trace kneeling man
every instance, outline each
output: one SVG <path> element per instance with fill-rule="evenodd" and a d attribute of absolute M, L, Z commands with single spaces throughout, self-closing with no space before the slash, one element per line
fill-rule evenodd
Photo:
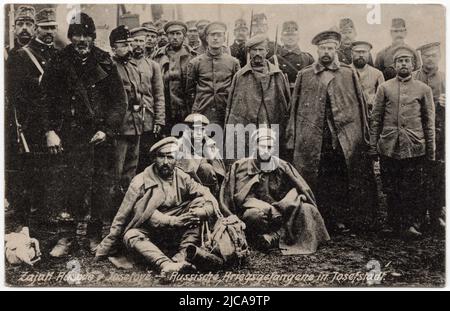
<path fill-rule="evenodd" d="M 257 147 L 256 153 L 253 157 L 241 159 L 234 163 L 222 186 L 220 194 L 220 202 L 222 209 L 238 215 L 246 224 L 246 233 L 249 243 L 255 248 L 262 251 L 269 251 L 280 247 L 283 254 L 305 254 L 315 252 L 319 243 L 330 239 L 322 217 L 318 211 L 313 193 L 307 183 L 292 165 L 274 155 L 275 132 L 268 128 L 263 128 L 256 131 L 254 135 L 254 141 Z"/>
<path fill-rule="evenodd" d="M 196 182 L 186 173 L 176 167 L 176 153 L 178 149 L 178 140 L 173 137 L 166 137 L 151 147 L 150 151 L 155 153 L 155 162 L 133 179 L 111 227 L 110 232 L 97 248 L 96 257 L 101 258 L 111 254 L 117 241 L 122 237 L 126 248 L 140 255 L 162 273 L 182 272 L 195 267 L 186 262 L 186 248 L 190 245 L 200 246 L 200 221 L 205 221 L 214 215 L 214 205 L 217 209 L 217 202 L 208 189 Z"/>

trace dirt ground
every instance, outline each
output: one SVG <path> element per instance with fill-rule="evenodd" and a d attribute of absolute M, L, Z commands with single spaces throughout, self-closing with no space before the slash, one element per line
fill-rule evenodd
<path fill-rule="evenodd" d="M 445 240 L 430 237 L 415 241 L 406 241 L 398 239 L 386 239 L 373 234 L 358 235 L 352 234 L 332 236 L 332 240 L 321 246 L 314 255 L 284 256 L 276 253 L 268 254 L 252 251 L 247 261 L 240 266 L 213 273 L 159 277 L 150 268 L 138 262 L 132 270 L 118 270 L 109 261 L 95 262 L 92 255 L 82 248 L 78 249 L 72 256 L 64 259 L 54 259 L 48 256 L 51 238 L 40 238 L 43 255 L 42 260 L 33 267 L 15 267 L 6 265 L 6 281 L 8 286 L 64 287 L 68 286 L 95 287 L 259 287 L 364 287 L 371 286 L 394 287 L 441 287 L 445 285 Z"/>
<path fill-rule="evenodd" d="M 317 252 L 311 255 L 285 256 L 276 253 L 268 254 L 252 251 L 247 261 L 240 266 L 212 273 L 160 277 L 153 272 L 151 268 L 141 263 L 135 264 L 132 270 L 119 270 L 108 261 L 95 262 L 92 255 L 82 246 L 68 258 L 60 259 L 51 258 L 48 254 L 54 242 L 51 235 L 44 233 L 33 236 L 41 242 L 42 260 L 32 267 L 6 265 L 6 285 L 17 287 L 35 286 L 44 287 L 65 287 L 69 286 L 92 287 L 305 287 L 366 287 L 370 286 L 393 287 L 445 287 L 445 240 L 428 236 L 420 240 L 412 241 L 384 237 L 378 232 L 385 219 L 385 199 L 378 181 L 380 202 L 380 208 L 373 227 L 358 233 L 349 233 L 338 235 L 331 235 L 331 240 L 320 246 Z M 6 232 L 12 232 L 17 226 L 13 213 L 7 212 L 5 216 Z"/>

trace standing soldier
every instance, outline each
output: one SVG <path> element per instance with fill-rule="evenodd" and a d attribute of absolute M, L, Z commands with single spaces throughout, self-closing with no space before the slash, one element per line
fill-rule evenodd
<path fill-rule="evenodd" d="M 189 21 L 187 21 L 186 24 L 188 29 L 187 32 L 187 44 L 194 50 L 198 49 L 201 44 L 201 42 L 199 38 L 199 33 L 196 26 L 197 21 L 193 20 Z"/>
<path fill-rule="evenodd" d="M 145 57 L 149 59 L 151 59 L 153 56 L 157 48 L 158 32 L 156 28 L 152 25 L 151 25 L 144 23 L 147 26 L 141 26 L 144 27 L 147 31 L 145 49 Z"/>
<path fill-rule="evenodd" d="M 168 41 L 167 35 L 164 31 L 164 25 L 169 21 L 162 19 L 161 19 L 155 22 L 155 28 L 157 29 L 158 33 L 157 43 L 157 47 L 160 48 L 166 45 L 167 45 Z"/>
<path fill-rule="evenodd" d="M 139 75 L 139 84 L 137 84 L 137 96 L 138 100 L 137 105 L 142 107 L 140 114 L 143 124 L 140 142 L 140 151 L 139 162 L 137 172 L 142 171 L 151 164 L 151 160 L 148 156 L 148 151 L 155 141 L 165 124 L 165 113 L 164 90 L 161 70 L 158 64 L 154 61 L 144 57 L 145 39 L 148 32 L 146 28 L 141 27 L 130 30 L 132 41 L 132 63 L 137 67 Z"/>
<path fill-rule="evenodd" d="M 40 10 L 36 16 L 36 36 L 25 46 L 16 50 L 8 59 L 6 64 L 7 78 L 6 85 L 9 102 L 7 108 L 8 115 L 7 120 L 11 124 L 7 130 L 11 138 L 18 135 L 13 135 L 14 131 L 18 133 L 22 131 L 30 152 L 26 154 L 18 154 L 21 146 L 14 143 L 19 137 L 12 139 L 11 144 L 7 144 L 6 161 L 7 170 L 22 170 L 26 176 L 15 176 L 8 185 L 7 189 L 15 191 L 23 188 L 24 193 L 18 196 L 11 195 L 13 206 L 17 206 L 22 214 L 18 217 L 21 224 L 25 225 L 30 220 L 25 216 L 29 211 L 24 211 L 25 207 L 31 208 L 31 211 L 41 209 L 44 200 L 43 174 L 45 174 L 47 169 L 45 165 L 47 161 L 45 143 L 45 138 L 42 126 L 42 120 L 44 112 L 42 104 L 42 88 L 40 82 L 43 74 L 46 70 L 50 59 L 54 57 L 57 51 L 53 44 L 57 30 L 56 15 L 54 9 L 47 8 Z M 26 17 L 22 14 L 22 18 L 32 18 L 27 15 Z M 39 210 L 39 214 L 44 215 L 43 211 Z M 31 12 L 22 10 L 21 12 Z"/>
<path fill-rule="evenodd" d="M 374 100 L 377 88 L 384 82 L 384 78 L 382 72 L 372 66 L 368 63 L 370 59 L 370 52 L 373 46 L 369 43 L 364 41 L 355 41 L 352 45 L 352 66 L 356 71 L 362 87 L 364 92 L 365 98 L 368 105 L 369 113 L 370 113 L 373 107 Z"/>
<path fill-rule="evenodd" d="M 394 59 L 394 51 L 400 46 L 405 46 L 410 47 L 405 43 L 405 39 L 407 35 L 407 30 L 405 20 L 401 18 L 393 18 L 392 21 L 391 31 L 392 43 L 391 45 L 385 48 L 378 53 L 375 60 L 375 67 L 383 73 L 385 80 L 388 80 L 396 77 L 396 73 Z M 410 49 L 414 51 L 414 60 L 413 58 L 414 66 L 414 71 L 419 69 L 420 67 L 419 59 L 417 53 L 412 49 Z"/>
<path fill-rule="evenodd" d="M 368 214 L 375 211 L 376 197 L 376 188 L 371 164 L 365 153 L 367 148 L 369 136 L 367 108 L 359 81 L 354 70 L 350 66 L 340 63 L 336 58 L 336 50 L 340 43 L 340 33 L 333 31 L 324 31 L 314 37 L 311 43 L 318 46 L 318 61 L 299 72 L 292 97 L 290 120 L 288 126 L 287 148 L 293 151 L 293 163 L 300 173 L 311 186 L 316 196 L 318 205 L 330 229 L 334 231 L 343 231 L 347 230 L 344 222 L 349 221 L 349 210 L 360 225 L 368 225 L 363 222 L 372 220 Z"/>
<path fill-rule="evenodd" d="M 202 20 L 197 21 L 196 26 L 199 36 L 200 41 L 201 43 L 195 50 L 199 55 L 205 53 L 207 49 L 207 44 L 205 30 L 206 26 L 210 23 L 210 21 L 205 19 L 200 19 Z"/>
<path fill-rule="evenodd" d="M 233 43 L 230 47 L 230 51 L 231 55 L 239 60 L 241 68 L 245 66 L 247 62 L 247 59 L 245 47 L 245 42 L 248 40 L 249 30 L 245 20 L 243 19 L 239 19 L 235 21 L 234 35 L 234 39 L 235 38 Z"/>
<path fill-rule="evenodd" d="M 235 58 L 227 54 L 223 53 L 222 47 L 225 41 L 226 25 L 221 22 L 212 22 L 207 26 L 205 30 L 208 46 L 206 53 L 200 55 L 192 59 L 189 64 L 188 69 L 186 87 L 186 92 L 189 102 L 189 107 L 192 107 L 192 112 L 204 115 L 213 124 L 217 124 L 223 127 L 225 119 L 225 113 L 229 91 L 233 77 L 240 68 L 239 61 Z"/>
<path fill-rule="evenodd" d="M 341 35 L 341 44 L 337 51 L 339 61 L 349 65 L 351 65 L 353 60 L 352 53 L 352 43 L 355 41 L 357 33 L 353 21 L 349 18 L 342 18 L 339 23 L 339 31 Z M 369 52 L 369 58 L 367 62 L 370 66 L 373 66 L 372 56 Z"/>
<path fill-rule="evenodd" d="M 313 63 L 314 59 L 312 55 L 308 53 L 301 51 L 298 44 L 299 38 L 298 28 L 298 24 L 294 21 L 289 21 L 283 23 L 281 40 L 283 45 L 278 51 L 277 55 L 279 63 L 280 69 L 286 74 L 290 88 L 291 93 L 292 92 L 297 74 L 301 69 Z"/>
<path fill-rule="evenodd" d="M 34 7 L 25 5 L 21 5 L 15 12 L 14 21 L 14 46 L 12 47 L 7 46 L 6 49 L 7 52 L 6 57 L 12 53 L 16 51 L 30 42 L 33 37 L 35 33 L 35 11 Z"/>
<path fill-rule="evenodd" d="M 114 211 L 110 209 L 110 189 L 113 154 L 112 145 L 113 137 L 119 134 L 126 108 L 126 98 L 123 85 L 116 67 L 108 53 L 96 47 L 94 43 L 96 36 L 94 20 L 84 13 L 78 13 L 71 18 L 68 30 L 68 37 L 71 42 L 52 59 L 43 75 L 42 83 L 46 108 L 46 118 L 45 122 L 47 146 L 51 154 L 59 155 L 54 160 L 60 160 L 65 167 L 65 171 L 62 175 L 64 186 L 61 190 L 59 209 L 54 211 L 56 215 L 50 215 L 50 220 L 56 220 L 56 225 L 59 235 L 57 244 L 49 254 L 54 257 L 66 256 L 75 244 L 77 223 L 81 223 L 90 217 L 88 228 L 88 235 L 93 246 L 103 231 L 109 227 Z M 83 234 L 81 226 L 78 234 Z"/>
<path fill-rule="evenodd" d="M 170 133 L 172 126 L 178 123 L 182 123 L 184 119 L 190 112 L 190 108 L 187 103 L 186 88 L 187 67 L 190 60 L 197 55 L 190 47 L 184 44 L 187 28 L 186 24 L 180 21 L 171 21 L 164 26 L 164 30 L 168 34 L 169 44 L 156 52 L 154 59 L 160 65 L 163 77 L 164 84 L 165 100 L 166 104 L 165 107 L 167 131 Z"/>
<path fill-rule="evenodd" d="M 112 30 L 109 38 L 111 47 L 114 54 L 113 58 L 123 83 L 127 101 L 126 111 L 120 134 L 115 137 L 114 150 L 114 161 L 115 193 L 117 200 L 121 202 L 122 198 L 132 179 L 135 176 L 138 163 L 140 135 L 143 131 L 142 106 L 140 102 L 141 95 L 139 87 L 141 80 L 136 62 L 132 62 L 132 54 L 130 50 L 130 32 L 126 26 L 122 25 Z"/>
<path fill-rule="evenodd" d="M 378 89 L 371 118 L 370 153 L 375 160 L 380 156 L 381 175 L 384 189 L 387 195 L 388 211 L 388 219 L 395 233 L 403 233 L 408 237 L 418 237 L 422 235 L 419 231 L 419 222 L 420 213 L 423 209 L 422 172 L 425 160 L 435 160 L 435 112 L 431 88 L 422 82 L 412 79 L 413 64 L 415 55 L 415 51 L 405 46 L 399 46 L 394 53 L 395 68 L 397 72 L 397 77 L 382 84 Z"/>
<path fill-rule="evenodd" d="M 435 107 L 436 151 L 436 161 L 433 161 L 431 167 L 425 171 L 425 188 L 429 198 L 427 206 L 430 206 L 429 210 L 431 225 L 431 229 L 437 232 L 444 232 L 445 226 L 444 217 L 440 214 L 445 204 L 445 74 L 438 69 L 439 62 L 441 58 L 440 47 L 440 42 L 434 42 L 422 46 L 417 49 L 421 52 L 421 57 L 423 64 L 421 70 L 414 72 L 413 77 L 418 80 L 423 82 L 432 88 L 433 95 L 433 99 Z"/>
<path fill-rule="evenodd" d="M 284 138 L 284 133 L 283 129 L 288 120 L 290 95 L 288 85 L 281 70 L 266 59 L 268 51 L 268 38 L 264 35 L 257 35 L 248 40 L 246 44 L 246 48 L 250 57 L 250 62 L 243 68 L 237 72 L 233 79 L 229 95 L 225 121 L 226 125 L 241 125 L 245 126 L 250 125 L 269 127 L 278 125 L 280 130 L 279 134 L 282 141 Z M 226 130 L 227 141 L 234 134 Z M 248 140 L 245 152 L 250 151 L 248 147 Z"/>
<path fill-rule="evenodd" d="M 251 37 L 255 35 L 267 35 L 269 29 L 268 27 L 268 23 L 266 15 L 263 13 L 259 13 L 261 14 L 254 14 L 251 23 L 252 23 L 251 27 L 252 31 L 249 35 L 249 37 Z M 269 59 L 274 55 L 275 49 L 275 42 L 269 40 L 267 44 L 268 46 L 267 59 Z"/>

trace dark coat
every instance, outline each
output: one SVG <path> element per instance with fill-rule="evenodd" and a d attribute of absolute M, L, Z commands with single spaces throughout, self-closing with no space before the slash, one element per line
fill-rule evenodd
<path fill-rule="evenodd" d="M 314 58 L 311 54 L 301 51 L 298 47 L 292 51 L 287 50 L 284 46 L 277 51 L 278 60 L 280 68 L 287 76 L 290 87 L 294 86 L 298 71 L 307 66 L 312 64 L 314 62 Z"/>
<path fill-rule="evenodd" d="M 8 110 L 6 121 L 10 125 L 11 129 L 15 129 L 15 122 L 12 107 L 15 107 L 17 112 L 17 117 L 32 152 L 38 150 L 42 149 L 44 140 L 43 114 L 44 110 L 42 102 L 42 89 L 40 82 L 41 73 L 22 47 L 9 55 L 6 65 L 6 90 L 10 105 L 14 105 Z M 27 46 L 30 51 L 35 57 L 45 72 L 51 58 L 55 56 L 57 52 L 56 48 L 45 45 L 33 39 Z"/>
<path fill-rule="evenodd" d="M 229 95 L 225 121 L 225 124 L 237 125 L 241 124 L 245 126 L 252 124 L 259 126 L 263 124 L 279 125 L 280 129 L 279 133 L 282 141 L 284 135 L 283 124 L 286 124 L 289 117 L 289 108 L 290 94 L 288 85 L 284 75 L 281 70 L 266 60 L 269 67 L 268 74 L 259 80 L 256 76 L 250 64 L 248 64 L 236 73 L 233 80 Z M 263 109 L 265 113 L 261 115 Z"/>
<path fill-rule="evenodd" d="M 247 61 L 246 51 L 245 46 L 245 42 L 238 43 L 236 40 L 230 47 L 230 52 L 232 56 L 238 59 L 240 63 L 240 67 L 242 68 L 246 65 Z"/>
<path fill-rule="evenodd" d="M 166 121 L 166 125 L 172 126 L 177 123 L 181 123 L 190 112 L 190 108 L 187 103 L 185 89 L 186 91 L 187 68 L 189 61 L 198 54 L 187 45 L 183 45 L 179 59 L 179 61 L 174 62 L 170 60 L 169 53 L 170 45 L 166 45 L 155 52 L 153 59 L 160 65 L 162 75 L 164 83 L 164 88 Z"/>
<path fill-rule="evenodd" d="M 334 62 L 326 71 L 320 63 L 315 63 L 299 72 L 297 77 L 291 104 L 291 111 L 288 129 L 287 149 L 293 149 L 293 164 L 314 190 L 318 186 L 317 182 L 323 139 L 323 131 L 325 119 L 325 105 L 328 93 L 331 98 L 331 110 L 336 130 L 336 134 L 343 151 L 349 171 L 350 181 L 357 184 L 360 172 L 367 167 L 361 165 L 363 155 L 367 150 L 369 140 L 368 111 L 364 98 L 362 89 L 355 71 L 350 66 Z"/>
<path fill-rule="evenodd" d="M 121 127 L 125 113 L 126 103 L 126 96 L 124 91 L 123 84 L 116 67 L 108 53 L 96 47 L 93 48 L 85 64 L 81 66 L 78 54 L 71 44 L 58 53 L 50 63 L 42 79 L 42 84 L 44 91 L 44 101 L 46 108 L 46 115 L 45 124 L 47 130 L 55 130 L 61 138 L 65 150 L 79 146 L 86 146 L 97 131 L 103 131 L 110 137 L 120 134 Z"/>

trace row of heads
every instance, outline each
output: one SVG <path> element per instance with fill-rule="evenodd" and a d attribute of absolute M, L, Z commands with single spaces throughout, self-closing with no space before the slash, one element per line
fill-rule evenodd
<path fill-rule="evenodd" d="M 196 21 L 191 21 L 185 22 L 176 20 L 170 21 L 160 20 L 154 23 L 150 22 L 143 23 L 142 26 L 130 30 L 124 25 L 118 27 L 111 32 L 110 39 L 111 45 L 116 42 L 124 42 L 135 36 L 146 35 L 150 33 L 160 34 L 162 30 L 166 33 L 178 31 L 185 33 L 194 27 L 197 29 L 202 25 L 206 25 L 204 29 L 205 34 L 217 32 L 227 32 L 227 25 L 219 21 L 211 21 L 204 19 Z M 45 8 L 36 13 L 34 7 L 25 5 L 21 5 L 15 12 L 15 21 L 24 20 L 30 20 L 38 26 L 56 26 L 57 24 L 55 8 Z M 78 12 L 71 18 L 67 35 L 70 39 L 73 35 L 85 35 L 96 39 L 96 30 L 94 21 L 90 16 L 83 12 Z M 341 42 L 341 32 L 346 30 L 355 28 L 353 21 L 349 18 L 342 18 L 339 23 L 339 31 L 329 30 L 321 32 L 312 38 L 311 44 L 316 45 L 320 45 L 328 43 L 333 43 L 339 46 Z M 246 43 L 247 49 L 270 40 L 265 34 L 260 34 L 250 38 Z M 298 32 L 299 28 L 297 22 L 293 21 L 287 21 L 283 23 L 282 34 L 294 34 Z M 391 30 L 406 30 L 406 23 L 404 19 L 400 18 L 392 18 Z M 357 49 L 372 50 L 372 45 L 366 41 L 356 41 L 352 43 L 352 49 Z M 418 48 L 422 53 L 432 49 L 439 49 L 440 45 L 438 42 L 432 42 L 424 45 Z M 264 13 L 253 15 L 252 23 L 263 23 L 268 20 Z M 244 19 L 238 19 L 235 23 L 235 29 L 248 28 Z M 409 47 L 401 47 L 398 52 L 403 55 L 414 53 Z"/>

